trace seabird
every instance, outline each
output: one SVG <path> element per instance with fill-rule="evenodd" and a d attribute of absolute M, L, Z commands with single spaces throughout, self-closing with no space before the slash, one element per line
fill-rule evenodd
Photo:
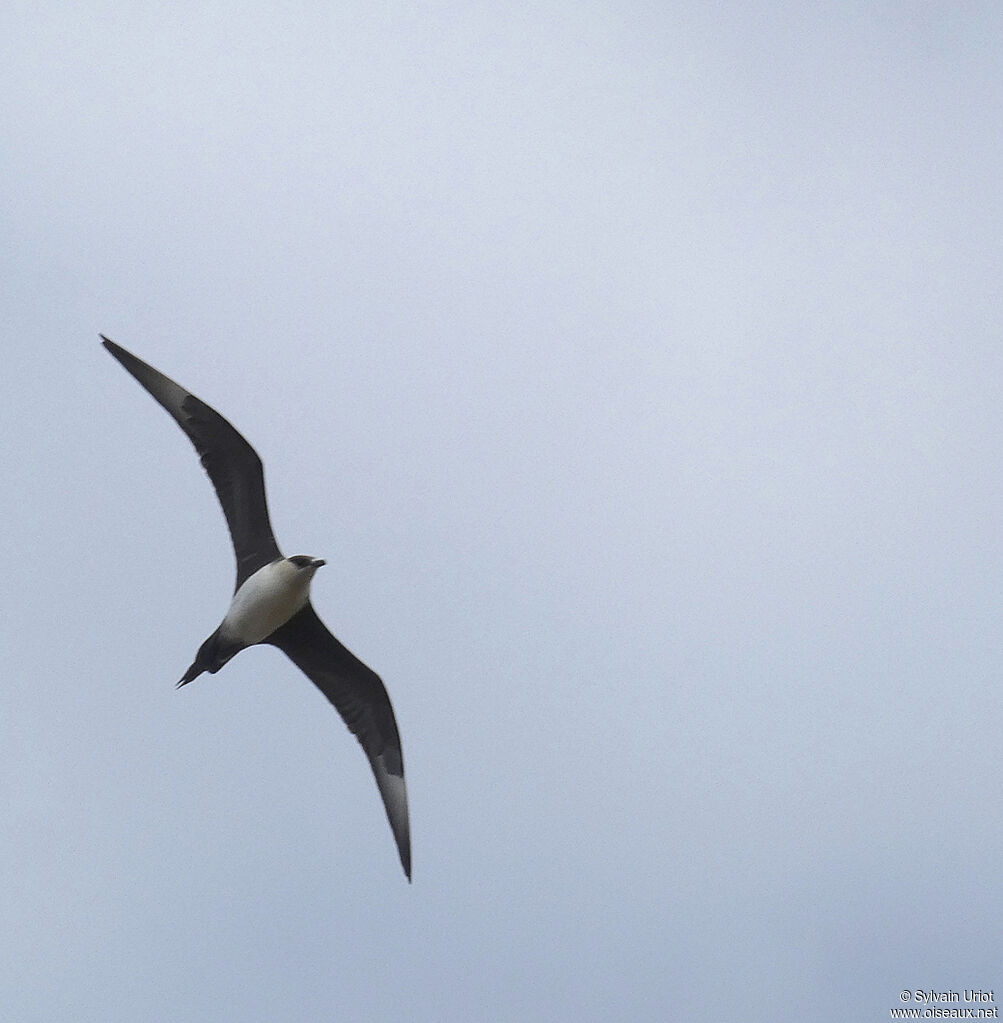
<path fill-rule="evenodd" d="M 310 604 L 309 593 L 313 577 L 325 560 L 303 555 L 284 558 L 274 538 L 267 508 L 261 459 L 243 436 L 211 407 L 148 364 L 100 334 L 103 345 L 177 422 L 194 446 L 213 485 L 227 521 L 236 557 L 236 583 L 231 605 L 218 628 L 206 640 L 176 687 L 186 685 L 204 672 L 215 673 L 243 649 L 263 642 L 281 649 L 333 704 L 367 755 L 381 795 L 406 877 L 411 880 L 409 822 L 401 743 L 393 709 L 380 677 L 345 648 L 328 630 Z"/>

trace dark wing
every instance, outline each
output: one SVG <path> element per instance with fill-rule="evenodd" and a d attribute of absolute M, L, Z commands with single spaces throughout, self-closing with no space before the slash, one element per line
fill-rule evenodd
<path fill-rule="evenodd" d="M 209 406 L 160 372 L 105 337 L 101 335 L 104 346 L 172 416 L 193 443 L 212 482 L 226 518 L 235 551 L 237 566 L 236 590 L 255 571 L 282 556 L 272 533 L 267 507 L 261 460 L 248 442 L 232 425 Z"/>
<path fill-rule="evenodd" d="M 379 676 L 359 660 L 332 635 L 316 614 L 311 604 L 307 605 L 264 641 L 279 648 L 312 680 L 338 711 L 352 733 L 356 736 L 369 760 L 380 791 L 406 876 L 411 880 L 411 860 L 408 809 L 401 744 L 394 713 L 387 693 Z"/>

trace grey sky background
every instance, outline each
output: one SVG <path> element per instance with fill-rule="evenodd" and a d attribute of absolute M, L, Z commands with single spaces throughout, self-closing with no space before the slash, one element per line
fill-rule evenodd
<path fill-rule="evenodd" d="M 1000 712 L 1001 153 L 1003 9 L 992 3 L 123 4 L 12 3 L 0 13 L 5 347 L 0 385 L 6 546 L 0 756 L 3 815 L 0 976 L 5 1018 L 21 1021 L 532 1020 L 882 1020 L 904 989 L 1003 988 Z M 412 812 L 415 884 L 405 884 L 367 763 L 334 711 L 276 650 L 256 648 L 180 693 L 172 687 L 228 606 L 234 566 L 221 511 L 182 432 L 97 344 L 100 330 L 176 379 L 229 417 L 263 456 L 275 529 L 284 551 L 326 557 L 313 600 L 332 630 L 385 678 L 402 730 Z"/>

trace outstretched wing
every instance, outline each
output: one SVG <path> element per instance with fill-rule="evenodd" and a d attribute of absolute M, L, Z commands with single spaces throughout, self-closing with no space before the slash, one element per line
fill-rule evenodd
<path fill-rule="evenodd" d="M 379 676 L 359 660 L 332 635 L 308 602 L 302 609 L 264 641 L 279 648 L 308 676 L 335 707 L 360 743 L 370 762 L 396 842 L 404 872 L 411 880 L 411 862 L 408 809 L 401 744 L 394 713 L 387 693 Z"/>
<path fill-rule="evenodd" d="M 208 405 L 154 368 L 102 335 L 104 346 L 177 422 L 192 442 L 213 485 L 227 521 L 235 552 L 237 567 L 236 589 L 258 569 L 282 556 L 272 533 L 267 507 L 261 460 L 249 443 L 231 424 Z"/>

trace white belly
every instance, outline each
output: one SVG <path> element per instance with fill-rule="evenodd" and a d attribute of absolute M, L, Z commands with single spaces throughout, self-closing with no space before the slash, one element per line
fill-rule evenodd
<path fill-rule="evenodd" d="M 265 566 L 249 577 L 236 592 L 221 627 L 223 637 L 251 645 L 262 641 L 299 611 L 308 602 L 312 571 L 302 570 L 284 560 Z"/>

